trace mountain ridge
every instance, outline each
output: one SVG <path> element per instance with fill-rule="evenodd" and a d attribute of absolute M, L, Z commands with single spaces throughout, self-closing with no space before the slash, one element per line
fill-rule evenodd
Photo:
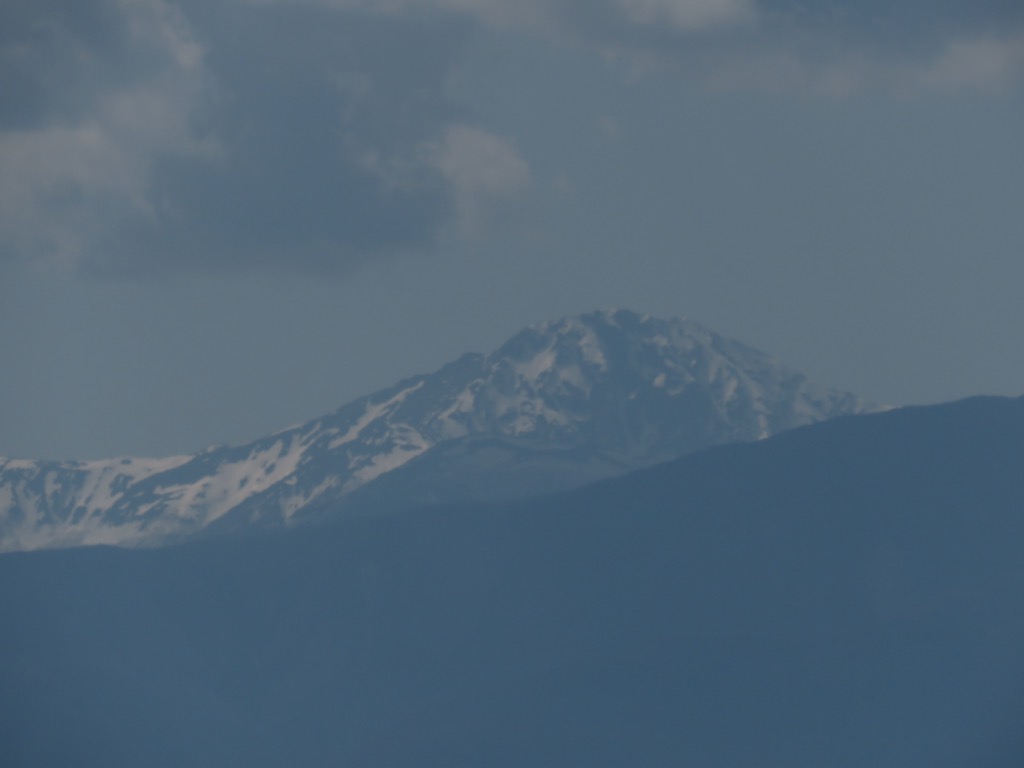
<path fill-rule="evenodd" d="M 100 547 L 0 555 L 0 612 L 8 623 L 0 638 L 0 742 L 10 765 L 156 766 L 405 765 L 437 766 L 616 765 L 917 766 L 1019 768 L 1024 751 L 1024 589 L 1024 474 L 1024 398 L 972 398 L 951 403 L 833 419 L 751 442 L 727 444 L 554 496 L 487 504 L 454 505 L 388 515 L 336 518 L 336 525 L 244 538 L 216 538 L 148 551 Z"/>
<path fill-rule="evenodd" d="M 559 481 L 576 484 L 674 458 L 716 443 L 759 439 L 791 427 L 872 408 L 854 395 L 818 387 L 766 354 L 717 334 L 688 319 L 662 320 L 624 310 L 603 310 L 529 326 L 489 354 L 469 353 L 429 374 L 415 375 L 343 406 L 332 413 L 238 446 L 215 446 L 193 455 L 154 459 L 125 458 L 90 462 L 40 462 L 0 459 L 0 550 L 99 544 L 156 545 L 214 531 L 260 526 L 288 526 L 301 522 L 307 510 L 328 508 L 360 491 L 363 500 L 392 473 L 441 449 L 463 455 L 446 466 L 448 476 L 464 476 L 467 465 L 480 463 L 469 448 L 483 440 L 497 446 L 491 466 L 472 469 L 480 478 L 466 498 L 492 495 L 497 487 L 530 492 L 530 471 L 510 477 L 502 453 L 533 453 L 536 475 L 548 475 L 540 490 L 556 490 Z M 405 500 L 390 492 L 397 505 L 456 499 L 431 477 L 408 481 Z"/>

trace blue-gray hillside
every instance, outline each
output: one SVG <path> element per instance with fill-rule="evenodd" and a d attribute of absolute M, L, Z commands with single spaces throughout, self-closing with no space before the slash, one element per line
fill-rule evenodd
<path fill-rule="evenodd" d="M 0 755 L 5 766 L 369 766 L 829 766 L 833 768 L 1020 768 L 1024 757 L 1024 400 L 981 398 L 945 405 L 842 418 L 754 442 L 727 445 L 577 490 L 514 503 L 459 506 L 346 519 L 332 526 L 149 550 L 95 548 L 0 555 Z"/>

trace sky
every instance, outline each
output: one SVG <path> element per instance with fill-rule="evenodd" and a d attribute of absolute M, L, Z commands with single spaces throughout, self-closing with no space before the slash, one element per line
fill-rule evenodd
<path fill-rule="evenodd" d="M 408 375 L 429 371 L 467 351 L 489 351 L 527 324 L 601 308 L 624 307 L 665 317 L 686 316 L 771 353 L 820 382 L 887 404 L 930 403 L 977 394 L 1024 395 L 1024 5 L 1017 0 L 224 0 L 6 0 L 0 14 L 0 456 L 58 459 L 189 453 L 213 444 L 236 444 L 319 415 Z"/>

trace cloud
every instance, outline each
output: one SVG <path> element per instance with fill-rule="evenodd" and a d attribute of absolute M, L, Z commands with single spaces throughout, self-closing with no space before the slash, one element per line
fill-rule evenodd
<path fill-rule="evenodd" d="M 664 71 L 713 88 L 804 91 L 834 96 L 867 89 L 897 92 L 997 87 L 1021 81 L 1024 70 L 1018 51 L 1024 32 L 1024 5 L 1017 0 L 824 0 L 810 4 L 799 0 L 246 0 L 256 4 L 310 3 L 335 9 L 353 9 L 393 17 L 444 14 L 463 17 L 492 28 L 511 29 L 582 44 L 625 63 L 635 71 Z"/>
<path fill-rule="evenodd" d="M 9 5 L 0 57 L 19 66 L 0 85 L 12 97 L 0 110 L 0 259 L 103 273 L 141 274 L 184 269 L 283 268 L 335 272 L 387 254 L 431 248 L 446 232 L 479 232 L 513 196 L 529 170 L 505 139 L 475 127 L 450 102 L 445 89 L 467 33 L 467 20 L 446 13 L 425 18 L 375 12 L 329 8 L 314 4 L 168 2 L 164 0 L 46 0 L 38 6 L 25 1 Z M 466 167 L 467 156 L 484 163 L 478 170 Z"/>
<path fill-rule="evenodd" d="M 969 37 L 950 40 L 934 58 L 914 76 L 911 80 L 930 88 L 980 88 L 1005 86 L 1017 79 L 1024 70 L 1024 31 L 1007 36 Z"/>
<path fill-rule="evenodd" d="M 1024 5 L 1006 0 L 849 0 L 809 4 L 793 0 L 231 0 L 11 0 L 0 5 L 0 264 L 27 263 L 114 273 L 143 273 L 174 269 L 292 268 L 337 272 L 389 254 L 433 249 L 450 233 L 479 238 L 530 188 L 531 170 L 511 139 L 454 103 L 449 86 L 470 40 L 481 26 L 590 50 L 639 72 L 650 70 L 709 88 L 806 91 L 840 96 L 869 88 L 904 93 L 1017 86 L 1024 71 Z"/>
<path fill-rule="evenodd" d="M 70 262 L 80 259 L 109 216 L 148 217 L 153 213 L 146 192 L 151 161 L 157 155 L 203 157 L 215 153 L 217 148 L 189 125 L 189 115 L 205 86 L 201 50 L 178 13 L 158 0 L 125 0 L 121 3 L 101 2 L 69 6 L 43 1 L 28 12 L 25 6 L 6 5 L 1 17 L 5 31 L 0 47 L 3 76 L 0 121 L 0 245 L 6 259 Z"/>
<path fill-rule="evenodd" d="M 472 125 L 454 124 L 447 127 L 440 139 L 426 147 L 426 161 L 440 173 L 453 191 L 459 230 L 465 236 L 477 236 L 487 228 L 498 209 L 504 204 L 519 197 L 530 186 L 530 168 L 507 140 Z"/>
<path fill-rule="evenodd" d="M 718 89 L 791 91 L 838 96 L 868 90 L 902 94 L 946 90 L 981 89 L 1010 86 L 1024 79 L 1024 58 L 1019 54 L 1024 33 L 1024 4 L 1002 0 L 846 0 L 808 4 L 789 0 L 755 0 L 730 2 L 710 0 L 606 0 L 588 3 L 567 1 L 559 18 L 562 32 L 630 66 L 635 72 L 663 72 L 696 84 Z"/>
<path fill-rule="evenodd" d="M 682 30 L 691 30 L 748 20 L 753 16 L 754 10 L 752 0 L 617 0 L 616 4 L 631 23 L 644 25 L 657 24 L 666 24 Z"/>

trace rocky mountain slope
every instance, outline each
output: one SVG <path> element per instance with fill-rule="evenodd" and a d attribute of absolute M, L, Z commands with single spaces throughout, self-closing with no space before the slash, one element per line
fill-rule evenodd
<path fill-rule="evenodd" d="M 105 544 L 136 546 L 160 545 L 207 532 L 293 525 L 347 501 L 352 509 L 395 508 L 440 501 L 494 499 L 560 489 L 674 458 L 714 444 L 759 439 L 796 426 L 871 409 L 854 395 L 817 387 L 771 357 L 684 319 L 662 320 L 622 310 L 602 311 L 545 323 L 523 330 L 490 355 L 468 354 L 431 374 L 416 376 L 351 403 L 328 415 L 241 446 L 212 448 L 195 455 L 156 459 L 123 458 L 82 463 L 0 459 L 0 551 Z"/>

